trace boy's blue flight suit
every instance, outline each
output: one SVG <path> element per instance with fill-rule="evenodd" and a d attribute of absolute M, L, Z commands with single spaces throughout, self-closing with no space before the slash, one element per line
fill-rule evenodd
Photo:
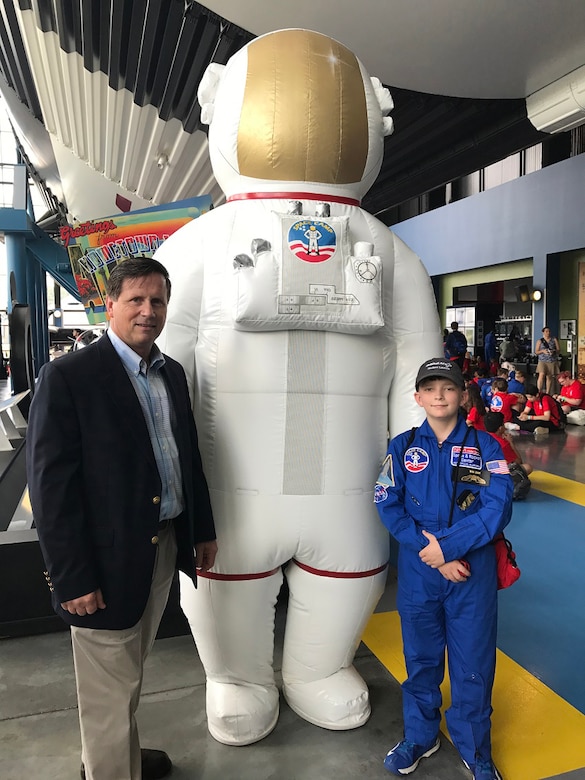
<path fill-rule="evenodd" d="M 376 485 L 375 500 L 383 523 L 400 544 L 398 568 L 398 603 L 408 677 L 403 686 L 404 738 L 422 746 L 431 745 L 439 733 L 441 700 L 440 685 L 444 676 L 444 658 L 447 645 L 452 699 L 446 718 L 451 737 L 466 764 L 473 766 L 478 758 L 491 760 L 490 724 L 492 687 L 495 669 L 497 610 L 496 556 L 492 540 L 510 521 L 513 485 L 499 444 L 487 433 L 468 428 L 462 416 L 455 428 L 440 447 L 436 436 L 426 421 L 413 433 L 408 431 L 391 440 L 384 467 Z M 426 530 L 437 537 L 446 562 L 461 559 L 469 564 L 471 575 L 464 583 L 454 583 L 420 560 L 419 553 L 428 543 L 421 530 Z M 452 513 L 451 526 L 449 522 L 454 486 L 453 477 L 463 443 Z"/>

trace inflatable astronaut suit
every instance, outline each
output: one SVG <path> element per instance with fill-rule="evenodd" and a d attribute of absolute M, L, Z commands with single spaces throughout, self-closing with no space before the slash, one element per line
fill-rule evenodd
<path fill-rule="evenodd" d="M 245 745 L 263 738 L 274 728 L 280 708 L 273 670 L 274 617 L 285 564 L 289 593 L 282 665 L 283 691 L 289 706 L 305 720 L 327 729 L 351 729 L 366 723 L 370 710 L 367 686 L 351 664 L 363 630 L 385 586 L 389 542 L 373 503 L 373 489 L 387 446 L 387 437 L 421 422 L 413 396 L 417 366 L 441 350 L 440 329 L 432 287 L 420 260 L 384 225 L 358 206 L 375 179 L 382 161 L 384 135 L 391 133 L 391 95 L 343 45 L 321 34 L 303 30 L 282 30 L 257 38 L 232 57 L 226 66 L 210 65 L 198 90 L 203 120 L 209 124 L 209 148 L 214 172 L 228 202 L 172 234 L 156 254 L 170 272 L 173 291 L 161 347 L 184 365 L 192 394 L 202 456 L 213 503 L 219 550 L 213 571 L 201 576 L 196 590 L 187 578 L 181 580 L 181 598 L 206 672 L 208 728 L 224 744 Z"/>

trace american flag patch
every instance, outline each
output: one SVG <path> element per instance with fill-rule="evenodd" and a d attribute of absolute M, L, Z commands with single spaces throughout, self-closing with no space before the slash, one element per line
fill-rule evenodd
<path fill-rule="evenodd" d="M 496 474 L 510 474 L 508 464 L 505 460 L 495 460 L 493 461 L 489 461 L 486 463 L 486 467 L 489 472 Z"/>

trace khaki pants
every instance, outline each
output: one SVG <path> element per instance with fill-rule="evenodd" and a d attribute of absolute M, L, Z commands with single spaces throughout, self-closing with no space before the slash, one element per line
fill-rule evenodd
<path fill-rule="evenodd" d="M 72 627 L 71 631 L 77 690 L 83 761 L 87 780 L 142 780 L 140 746 L 135 716 L 141 692 L 144 662 L 152 647 L 167 600 L 175 569 L 177 548 L 173 526 L 160 532 L 159 541 L 150 595 L 143 616 L 134 627 L 122 630 L 103 630 Z"/>

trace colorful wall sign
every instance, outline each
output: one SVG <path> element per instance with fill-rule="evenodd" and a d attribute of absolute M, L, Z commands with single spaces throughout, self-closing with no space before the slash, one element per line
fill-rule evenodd
<path fill-rule="evenodd" d="M 90 325 L 107 322 L 105 305 L 107 280 L 113 268 L 120 262 L 131 257 L 142 256 L 151 257 L 159 246 L 174 232 L 184 225 L 212 208 L 211 196 L 202 196 L 181 201 L 61 228 L 60 236 L 68 252 L 74 276 Z"/>

